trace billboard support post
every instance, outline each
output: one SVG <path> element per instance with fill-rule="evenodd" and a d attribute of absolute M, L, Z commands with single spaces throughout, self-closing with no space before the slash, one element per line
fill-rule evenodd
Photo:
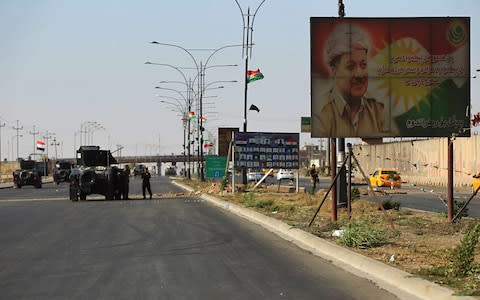
<path fill-rule="evenodd" d="M 330 165 L 331 167 L 331 172 L 330 172 L 332 180 L 332 196 L 331 200 L 332 206 L 332 213 L 331 217 L 332 221 L 336 222 L 337 220 L 337 189 L 336 185 L 333 185 L 335 182 L 337 175 L 337 169 L 336 171 L 337 165 L 336 144 L 336 139 L 334 138 L 330 138 L 331 146 L 330 145 L 331 155 Z"/>
<path fill-rule="evenodd" d="M 454 161 L 453 154 L 453 145 L 454 137 L 447 139 L 448 145 L 448 174 L 447 187 L 448 214 L 448 218 L 449 222 L 453 222 L 453 204 L 454 206 L 453 197 L 453 159 Z"/>

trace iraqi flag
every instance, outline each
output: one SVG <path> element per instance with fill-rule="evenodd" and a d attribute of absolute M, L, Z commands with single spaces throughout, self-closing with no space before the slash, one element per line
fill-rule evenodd
<path fill-rule="evenodd" d="M 41 151 L 45 151 L 45 146 L 46 146 L 45 142 L 41 140 L 37 140 L 36 143 L 36 149 Z"/>

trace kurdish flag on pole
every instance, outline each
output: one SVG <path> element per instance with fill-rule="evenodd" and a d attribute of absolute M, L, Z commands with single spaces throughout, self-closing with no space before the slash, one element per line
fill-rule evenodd
<path fill-rule="evenodd" d="M 255 70 L 248 70 L 247 73 L 247 83 L 249 83 L 253 81 L 259 80 L 264 78 L 263 74 L 261 73 L 259 69 Z"/>

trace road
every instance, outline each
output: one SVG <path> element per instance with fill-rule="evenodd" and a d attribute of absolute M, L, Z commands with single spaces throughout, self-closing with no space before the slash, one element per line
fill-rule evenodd
<path fill-rule="evenodd" d="M 393 295 L 379 288 L 369 281 L 343 271 L 332 264 L 301 249 L 258 226 L 207 203 L 198 198 L 186 196 L 148 200 L 87 201 L 71 202 L 67 199 L 67 185 L 45 184 L 43 189 L 29 188 L 0 190 L 0 283 L 1 299 L 319 299 L 397 299 Z M 154 193 L 179 191 L 166 177 L 151 178 Z M 132 197 L 139 199 L 140 180 L 131 180 Z"/>
<path fill-rule="evenodd" d="M 389 195 L 383 195 L 379 193 L 375 196 L 362 195 L 363 198 L 373 201 L 386 200 L 396 201 L 400 203 L 402 207 L 406 207 L 410 208 L 441 213 L 447 213 L 447 189 L 444 187 L 420 186 L 404 183 L 400 189 L 396 189 L 392 191 L 387 188 L 383 188 Z M 480 193 L 468 204 L 468 216 L 476 218 L 480 218 Z M 456 188 L 454 191 L 454 200 L 461 202 L 467 201 L 472 194 L 470 186 L 463 188 Z M 328 177 L 320 177 L 320 182 L 317 186 L 317 190 L 322 189 L 327 190 L 330 186 L 332 180 Z M 305 187 L 305 191 L 311 191 L 311 186 L 310 179 L 303 176 L 299 178 L 299 187 Z M 354 188 L 366 190 L 368 185 L 362 183 L 360 180 L 355 180 Z M 277 184 L 276 178 L 269 177 L 265 180 L 267 184 Z M 293 186 L 295 182 L 284 181 L 281 185 L 289 185 Z M 240 177 L 238 175 L 237 182 L 240 182 Z"/>

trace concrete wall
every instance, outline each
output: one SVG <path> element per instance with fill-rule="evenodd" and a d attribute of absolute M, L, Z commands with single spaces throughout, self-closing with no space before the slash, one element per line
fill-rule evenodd
<path fill-rule="evenodd" d="M 376 168 L 383 167 L 393 167 L 398 169 L 402 175 L 402 179 L 410 183 L 446 186 L 447 182 L 448 159 L 447 155 L 448 147 L 448 138 L 433 138 L 435 139 L 408 141 L 399 141 L 388 143 L 372 145 L 354 145 L 353 152 L 357 158 L 363 170 L 368 174 L 372 173 Z M 480 160 L 477 155 L 480 155 L 480 136 L 476 135 L 469 138 L 456 138 L 454 141 L 454 186 L 470 186 L 472 179 L 472 175 L 480 172 Z"/>
<path fill-rule="evenodd" d="M 7 182 L 11 182 L 13 179 L 12 174 L 15 170 L 19 168 L 19 166 L 18 162 L 12 162 L 6 161 L 8 162 L 2 161 L 0 164 L 0 183 Z"/>

